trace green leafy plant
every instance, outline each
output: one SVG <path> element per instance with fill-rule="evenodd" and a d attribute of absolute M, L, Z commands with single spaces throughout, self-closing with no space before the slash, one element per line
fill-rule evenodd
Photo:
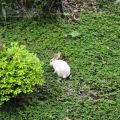
<path fill-rule="evenodd" d="M 32 94 L 28 95 L 24 98 L 20 102 L 13 105 L 13 101 L 9 102 L 1 107 L 0 111 L 0 119 L 3 120 L 10 120 L 8 119 L 17 120 L 15 119 L 22 120 L 26 119 L 33 120 L 64 120 L 68 118 L 72 120 L 120 120 L 120 92 L 118 92 L 120 89 L 120 71 L 119 67 L 120 55 L 120 35 L 119 18 L 118 13 L 120 13 L 118 8 L 117 11 L 111 11 L 111 14 L 105 11 L 100 12 L 96 13 L 92 12 L 81 12 L 80 17 L 80 24 L 71 23 L 62 21 L 56 22 L 48 21 L 48 19 L 43 21 L 29 21 L 23 20 L 11 21 L 7 28 L 1 26 L 0 31 L 1 36 L 4 42 L 9 45 L 13 41 L 17 41 L 22 44 L 29 46 L 29 51 L 34 51 L 44 63 L 44 76 L 47 83 L 41 87 L 37 88 L 37 91 Z M 58 78 L 53 72 L 52 68 L 50 68 L 49 63 L 52 57 L 53 53 L 58 51 L 61 51 L 63 59 L 67 61 L 71 67 L 72 79 L 60 80 Z M 77 31 L 80 35 L 74 39 L 74 38 L 68 36 L 66 40 L 62 36 L 66 34 L 69 35 L 73 31 Z M 103 2 L 104 6 L 106 4 Z M 111 8 L 115 8 L 114 6 Z"/>
<path fill-rule="evenodd" d="M 70 36 L 73 38 L 75 38 L 79 36 L 80 35 L 79 32 L 75 31 L 74 31 L 70 33 Z"/>
<path fill-rule="evenodd" d="M 2 3 L 2 13 L 5 21 L 6 23 L 7 14 L 6 16 L 6 11 L 4 5 L 4 3 Z"/>
<path fill-rule="evenodd" d="M 17 43 L 12 43 L 10 48 L 7 48 L 1 51 L 0 52 L 0 105 L 1 105 L 6 101 L 10 100 L 10 98 L 16 97 L 18 94 L 23 93 L 30 93 L 34 90 L 36 85 L 41 85 L 44 83 L 43 76 L 43 69 L 42 71 L 43 62 L 42 62 L 33 54 L 28 52 L 23 45 L 19 47 Z"/>

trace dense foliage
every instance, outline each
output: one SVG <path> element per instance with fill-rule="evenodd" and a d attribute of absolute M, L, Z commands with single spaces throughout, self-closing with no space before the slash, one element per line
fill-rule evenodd
<path fill-rule="evenodd" d="M 11 100 L 9 99 L 15 97 L 19 94 L 24 93 L 30 93 L 34 90 L 36 85 L 42 85 L 44 82 L 42 77 L 43 73 L 42 67 L 43 63 L 33 54 L 28 52 L 24 47 L 25 46 L 17 47 L 19 46 L 15 43 L 12 43 L 10 48 L 7 48 L 2 51 L 0 51 L 0 105 L 4 103 L 6 101 Z"/>
<path fill-rule="evenodd" d="M 58 0 L 11 0 L 13 1 L 7 0 L 2 0 L 0 4 L 0 16 L 2 15 L 6 21 L 6 18 L 13 17 L 11 18 L 18 17 L 26 17 L 24 16 L 28 17 L 28 18 L 37 16 L 38 18 L 38 15 L 45 14 L 50 12 L 54 12 L 53 11 L 55 7 L 55 4 L 57 9 L 57 4 L 55 3 L 58 3 Z"/>
<path fill-rule="evenodd" d="M 33 93 L 18 100 L 18 98 L 16 103 L 12 100 L 6 104 L 1 108 L 0 115 L 0 119 L 7 120 L 22 120 L 26 119 L 33 120 L 94 120 L 119 120 L 120 118 L 120 57 L 120 17 L 119 15 L 120 11 L 120 7 L 110 2 L 112 4 L 107 4 L 106 0 L 101 0 L 104 2 L 99 2 L 99 5 L 101 5 L 101 9 L 99 13 L 91 12 L 81 12 L 80 17 L 80 24 L 71 23 L 67 23 L 63 21 L 57 22 L 41 20 L 37 21 L 28 21 L 24 20 L 16 21 L 12 21 L 5 27 L 1 26 L 0 31 L 0 36 L 8 46 L 12 41 L 17 41 L 21 44 L 26 44 L 26 48 L 30 50 L 29 51 L 37 53 L 40 60 L 44 62 L 44 76 L 46 81 L 45 85 L 41 87 L 37 87 L 37 90 Z M 72 80 L 61 80 L 54 74 L 52 69 L 49 65 L 49 62 L 52 57 L 53 53 L 61 51 L 63 58 L 70 64 L 72 72 Z"/>

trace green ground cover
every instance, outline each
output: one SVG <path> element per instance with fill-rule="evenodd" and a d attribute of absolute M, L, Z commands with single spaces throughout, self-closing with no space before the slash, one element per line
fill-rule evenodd
<path fill-rule="evenodd" d="M 25 20 L 11 21 L 7 27 L 0 27 L 0 32 L 1 38 L 8 47 L 10 43 L 16 41 L 20 44 L 25 44 L 28 50 L 37 54 L 40 60 L 44 62 L 44 78 L 46 82 L 45 86 L 39 88 L 32 94 L 23 97 L 25 98 L 14 99 L 7 103 L 1 108 L 0 115 L 0 120 L 63 120 L 68 118 L 72 120 L 120 120 L 120 17 L 117 12 L 112 14 L 103 12 L 98 13 L 90 12 L 84 12 L 80 14 L 81 19 L 80 24 L 73 24 L 67 23 L 63 21 L 58 22 L 38 21 L 29 21 Z M 60 81 L 57 76 L 53 73 L 53 69 L 49 66 L 49 62 L 52 57 L 53 53 L 61 50 L 64 59 L 68 62 L 71 67 L 72 73 L 72 80 L 64 80 Z M 80 34 L 75 37 L 64 37 L 74 31 Z"/>

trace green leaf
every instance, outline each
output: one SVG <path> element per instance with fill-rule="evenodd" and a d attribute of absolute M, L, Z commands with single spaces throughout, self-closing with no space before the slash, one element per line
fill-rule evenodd
<path fill-rule="evenodd" d="M 2 13 L 5 20 L 5 23 L 7 19 L 7 15 L 6 12 L 5 7 L 2 6 Z"/>
<path fill-rule="evenodd" d="M 71 37 L 74 38 L 79 36 L 80 34 L 78 33 L 80 32 L 74 31 L 70 33 Z"/>

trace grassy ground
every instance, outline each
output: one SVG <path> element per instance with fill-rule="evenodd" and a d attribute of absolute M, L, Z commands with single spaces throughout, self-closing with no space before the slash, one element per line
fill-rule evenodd
<path fill-rule="evenodd" d="M 33 94 L 26 96 L 24 98 L 12 100 L 8 103 L 3 106 L 0 112 L 0 119 L 3 120 L 61 120 L 67 119 L 76 120 L 120 120 L 120 20 L 120 16 L 114 13 L 110 14 L 104 12 L 98 13 L 88 12 L 90 13 L 81 13 L 81 20 L 80 24 L 71 24 L 63 22 L 33 21 L 32 22 L 23 20 L 11 22 L 11 24 L 6 27 L 0 27 L 0 31 L 1 39 L 9 46 L 9 42 L 17 41 L 21 44 L 26 44 L 28 50 L 37 54 L 40 60 L 44 61 L 44 73 L 46 84 L 42 88 L 38 88 Z M 72 80 L 64 80 L 60 81 L 57 76 L 53 73 L 53 69 L 49 66 L 49 62 L 52 57 L 52 54 L 57 51 L 61 51 L 65 60 L 70 64 L 72 71 Z M 74 38 L 69 37 L 64 37 L 74 31 L 80 32 L 78 37 Z"/>

